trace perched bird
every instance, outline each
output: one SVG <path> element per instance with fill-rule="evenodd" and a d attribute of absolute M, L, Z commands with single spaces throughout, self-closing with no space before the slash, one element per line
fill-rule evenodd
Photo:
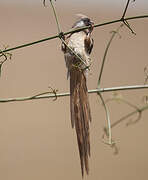
<path fill-rule="evenodd" d="M 92 50 L 93 46 L 93 40 L 91 37 L 91 35 L 93 28 L 94 23 L 86 16 L 84 15 L 79 15 L 80 17 L 74 24 L 71 29 L 77 30 L 76 32 L 72 33 L 66 37 L 65 36 L 65 41 L 62 45 L 62 50 L 64 53 L 65 60 L 66 64 L 68 70 L 67 77 L 70 77 L 70 100 L 71 120 L 72 128 L 75 127 L 76 131 L 79 150 L 80 159 L 82 176 L 84 175 L 84 167 L 88 175 L 89 171 L 89 166 L 88 159 L 90 155 L 90 142 L 89 127 L 89 123 L 91 120 L 91 115 L 89 101 L 88 97 L 87 82 L 87 74 L 89 67 L 91 63 L 90 54 Z M 88 28 L 84 30 L 78 30 L 82 27 L 86 27 L 84 26 L 88 26 Z"/>

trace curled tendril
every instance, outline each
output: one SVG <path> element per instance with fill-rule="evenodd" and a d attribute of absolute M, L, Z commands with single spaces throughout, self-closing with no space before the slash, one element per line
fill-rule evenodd
<path fill-rule="evenodd" d="M 3 60 L 0 60 L 0 74 L 1 76 L 2 66 L 6 61 L 11 59 L 12 58 L 12 54 L 7 52 L 2 52 L 4 51 L 0 49 L 0 58 Z M 4 46 L 4 50 L 8 49 L 7 48 L 7 46 Z"/>
<path fill-rule="evenodd" d="M 57 100 L 57 95 L 58 89 L 54 89 L 51 87 L 47 87 L 50 88 L 51 91 L 49 91 L 37 94 L 31 97 L 30 98 L 30 99 L 34 99 L 44 95 L 50 94 L 54 94 L 55 95 L 55 99 L 54 97 L 53 101 Z"/>
<path fill-rule="evenodd" d="M 53 101 L 57 100 L 57 95 L 58 89 L 54 89 L 51 87 L 47 87 L 52 90 L 48 93 L 53 93 L 55 95 L 55 99 L 54 97 Z"/>
<path fill-rule="evenodd" d="M 102 142 L 105 144 L 109 145 L 113 150 L 114 151 L 113 154 L 116 155 L 119 153 L 119 149 L 116 144 L 116 143 L 112 138 L 111 143 L 110 143 L 104 139 L 108 138 L 106 139 L 108 139 L 109 135 L 108 128 L 106 127 L 103 128 L 104 134 L 102 136 Z"/>

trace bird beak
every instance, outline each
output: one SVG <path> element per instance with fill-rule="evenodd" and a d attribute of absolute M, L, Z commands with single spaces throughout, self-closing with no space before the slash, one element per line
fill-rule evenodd
<path fill-rule="evenodd" d="M 93 30 L 94 26 L 94 22 L 92 21 L 90 21 L 90 25 L 89 32 L 91 33 Z"/>

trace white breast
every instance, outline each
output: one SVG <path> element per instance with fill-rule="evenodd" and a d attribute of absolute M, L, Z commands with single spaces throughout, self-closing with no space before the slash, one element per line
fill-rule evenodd
<path fill-rule="evenodd" d="M 81 32 L 76 33 L 72 34 L 68 43 L 68 46 L 72 48 L 76 53 L 81 55 L 82 57 L 85 52 L 86 54 L 84 44 L 84 40 L 86 36 L 86 34 L 85 33 L 81 31 Z"/>
<path fill-rule="evenodd" d="M 71 35 L 69 41 L 68 40 L 68 45 L 77 55 L 82 56 L 80 57 L 84 60 L 85 64 L 82 64 L 82 69 L 86 68 L 85 67 L 90 65 L 90 58 L 89 56 L 85 50 L 85 46 L 84 41 L 86 37 L 86 33 L 82 31 L 80 32 L 78 32 Z M 75 55 L 73 54 L 68 50 L 66 54 L 65 52 L 65 57 L 66 65 L 70 71 L 71 67 L 73 60 L 74 59 L 76 58 Z M 77 57 L 77 62 L 80 61 Z M 75 58 L 73 58 L 74 56 Z"/>

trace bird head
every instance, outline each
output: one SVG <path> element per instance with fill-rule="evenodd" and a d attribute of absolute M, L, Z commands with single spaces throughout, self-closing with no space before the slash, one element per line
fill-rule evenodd
<path fill-rule="evenodd" d="M 78 18 L 79 17 L 77 21 L 76 21 L 72 27 L 73 28 L 75 29 L 87 26 L 89 26 L 88 30 L 90 34 L 90 32 L 92 32 L 94 26 L 94 22 L 90 20 L 91 19 L 86 16 L 81 14 L 77 14 Z"/>

